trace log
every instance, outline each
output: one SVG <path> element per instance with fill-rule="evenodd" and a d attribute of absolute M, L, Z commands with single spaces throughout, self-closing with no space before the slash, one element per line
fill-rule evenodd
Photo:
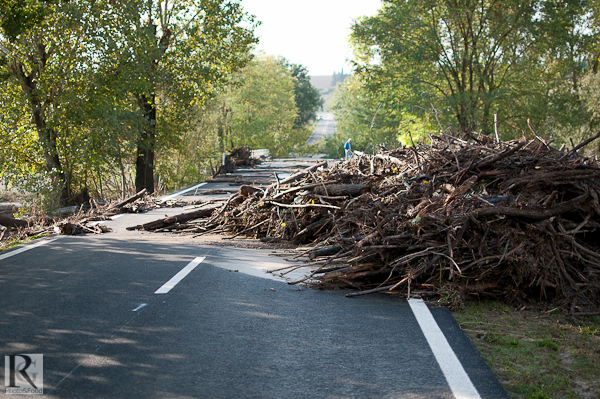
<path fill-rule="evenodd" d="M 203 209 L 192 212 L 179 214 L 174 216 L 169 217 L 157 220 L 140 225 L 128 227 L 125 229 L 130 230 L 142 230 L 151 231 L 159 229 L 178 223 L 184 223 L 196 219 L 201 218 L 205 218 L 211 216 L 216 208 L 212 208 L 208 209 Z"/>
<path fill-rule="evenodd" d="M 516 146 L 512 147 L 497 155 L 491 156 L 474 165 L 469 168 L 469 170 L 474 169 L 479 169 L 490 165 L 509 156 L 524 147 L 527 142 L 522 139 Z"/>
<path fill-rule="evenodd" d="M 502 187 L 511 188 L 512 185 L 518 184 L 540 182 L 549 182 L 566 181 L 571 182 L 575 180 L 584 179 L 596 178 L 600 177 L 600 170 L 591 168 L 580 170 L 571 170 L 552 172 L 531 173 L 524 176 L 506 180 L 500 184 Z"/>
<path fill-rule="evenodd" d="M 12 218 L 10 217 L 0 215 L 0 225 L 7 227 L 27 227 L 29 226 L 29 222 L 25 220 Z"/>
<path fill-rule="evenodd" d="M 370 191 L 370 186 L 363 184 L 332 184 L 325 187 L 321 185 L 314 188 L 314 193 L 318 195 L 339 196 L 345 196 L 356 197 L 369 191 Z"/>
<path fill-rule="evenodd" d="M 285 191 L 279 193 L 273 196 L 272 199 L 276 199 L 281 197 L 287 194 L 299 191 L 303 191 L 312 188 L 325 185 L 329 185 L 338 183 L 338 180 L 330 182 L 323 182 L 310 184 L 299 186 L 293 187 Z"/>
<path fill-rule="evenodd" d="M 563 160 L 573 153 L 574 153 L 578 150 L 592 141 L 600 137 L 600 131 L 599 131 L 591 137 L 583 141 L 568 152 L 559 159 L 559 162 Z"/>
<path fill-rule="evenodd" d="M 239 194 L 243 197 L 246 198 L 253 194 L 258 193 L 256 192 L 261 192 L 262 190 L 256 187 L 248 185 L 242 185 L 239 190 Z"/>
<path fill-rule="evenodd" d="M 288 208 L 311 208 L 309 207 L 318 208 L 323 208 L 340 209 L 340 207 L 332 205 L 320 204 L 301 204 L 297 205 L 293 204 L 285 204 L 277 202 L 270 200 L 265 200 L 265 203 L 270 203 L 275 205 L 279 207 Z"/>
<path fill-rule="evenodd" d="M 530 220 L 543 220 L 572 211 L 577 211 L 582 203 L 590 197 L 587 193 L 568 201 L 566 201 L 552 208 L 543 211 L 539 211 L 506 207 L 481 208 L 472 212 L 473 217 L 498 216 L 504 216 L 527 219 Z"/>
<path fill-rule="evenodd" d="M 107 208 L 107 211 L 116 208 L 120 208 L 132 202 L 133 202 L 142 197 L 146 194 L 147 191 L 145 188 L 136 194 L 118 203 L 112 205 Z"/>
<path fill-rule="evenodd" d="M 309 255 L 309 259 L 312 260 L 318 257 L 334 255 L 338 253 L 342 250 L 342 247 L 338 246 L 332 246 L 330 247 L 323 248 L 316 250 L 312 251 Z"/>
<path fill-rule="evenodd" d="M 325 162 L 318 163 L 312 166 L 302 170 L 291 176 L 279 182 L 280 185 L 291 183 L 296 181 L 302 178 L 311 172 L 313 172 L 319 168 L 319 167 L 323 167 L 326 168 L 327 166 L 327 161 L 323 161 Z M 271 187 L 275 187 L 276 183 L 269 186 Z"/>

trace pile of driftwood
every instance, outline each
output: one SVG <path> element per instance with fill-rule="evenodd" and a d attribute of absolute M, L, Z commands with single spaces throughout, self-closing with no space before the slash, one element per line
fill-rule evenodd
<path fill-rule="evenodd" d="M 245 186 L 224 205 L 201 216 L 206 218 L 188 227 L 195 233 L 220 231 L 270 241 L 284 240 L 312 246 L 306 253 L 318 269 L 309 277 L 323 287 L 352 287 L 358 290 L 350 296 L 380 291 L 436 298 L 451 305 L 458 305 L 467 296 L 489 296 L 516 303 L 532 299 L 551 301 L 575 314 L 598 312 L 600 304 L 600 169 L 597 162 L 578 156 L 577 151 L 583 144 L 567 152 L 553 148 L 541 139 L 498 142 L 483 136 L 469 142 L 444 134 L 430 137 L 431 144 L 391 150 L 382 149 L 377 155 L 362 154 L 328 168 L 322 165 L 265 188 Z"/>
<path fill-rule="evenodd" d="M 236 167 L 245 166 L 251 166 L 260 164 L 262 161 L 259 159 L 251 158 L 251 148 L 248 146 L 241 146 L 236 148 L 232 149 L 230 153 L 223 158 L 223 163 L 217 170 L 214 176 L 221 174 L 229 173 L 233 171 Z"/>
<path fill-rule="evenodd" d="M 148 195 L 145 189 L 136 194 L 123 200 L 105 204 L 101 204 L 93 199 L 83 205 L 69 208 L 76 208 L 71 214 L 45 215 L 33 215 L 27 218 L 14 218 L 4 215 L 0 215 L 0 242 L 12 240 L 22 240 L 26 238 L 46 234 L 61 234 L 66 235 L 89 234 L 102 234 L 112 230 L 101 224 L 92 222 L 98 222 L 109 220 L 113 216 L 123 213 L 141 213 L 153 209 L 168 207 L 180 207 L 191 203 L 178 200 L 162 201 Z"/>

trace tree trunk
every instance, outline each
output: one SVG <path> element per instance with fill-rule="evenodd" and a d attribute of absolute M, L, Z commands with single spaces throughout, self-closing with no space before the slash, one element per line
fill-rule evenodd
<path fill-rule="evenodd" d="M 493 131 L 492 126 L 491 105 L 489 101 L 485 101 L 483 105 L 483 115 L 480 124 L 481 133 L 487 136 L 492 137 L 492 133 Z"/>
<path fill-rule="evenodd" d="M 146 223 L 145 224 L 128 227 L 125 229 L 130 230 L 142 230 L 151 231 L 171 226 L 176 224 L 180 224 L 188 222 L 188 221 L 200 218 L 206 218 L 212 215 L 217 208 L 210 208 L 206 209 L 202 209 L 187 213 L 184 213 Z"/>
<path fill-rule="evenodd" d="M 139 135 L 137 141 L 136 176 L 136 193 L 145 189 L 150 194 L 154 193 L 154 169 L 156 134 L 156 114 L 155 97 L 151 96 L 149 101 L 145 95 L 140 95 L 138 99 L 139 106 L 143 111 L 147 120 L 147 126 Z"/>
<path fill-rule="evenodd" d="M 0 225 L 7 227 L 28 227 L 29 223 L 25 220 L 17 219 L 5 216 L 0 215 Z"/>
<path fill-rule="evenodd" d="M 61 188 L 61 196 L 63 200 L 68 197 L 70 191 L 65 178 L 65 174 L 58 153 L 58 148 L 56 144 L 56 131 L 48 127 L 44 118 L 43 108 L 52 105 L 52 96 L 48 97 L 43 103 L 38 94 L 36 85 L 35 76 L 42 73 L 48 56 L 42 46 L 41 59 L 38 65 L 38 70 L 34 70 L 27 75 L 23 67 L 24 66 L 14 60 L 9 66 L 10 73 L 18 79 L 24 94 L 27 96 L 31 113 L 31 121 L 35 126 L 43 153 L 47 171 L 51 173 L 59 179 L 57 186 Z"/>

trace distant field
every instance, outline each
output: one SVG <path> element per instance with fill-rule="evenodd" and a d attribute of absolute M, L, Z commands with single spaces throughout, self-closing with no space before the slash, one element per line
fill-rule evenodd
<path fill-rule="evenodd" d="M 310 76 L 310 80 L 312 85 L 319 89 L 319 90 L 326 89 L 332 86 L 333 75 L 318 75 L 316 76 Z"/>

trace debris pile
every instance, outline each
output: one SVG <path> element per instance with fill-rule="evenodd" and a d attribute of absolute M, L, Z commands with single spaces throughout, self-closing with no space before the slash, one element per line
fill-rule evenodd
<path fill-rule="evenodd" d="M 351 296 L 374 292 L 397 292 L 407 295 L 437 298 L 441 302 L 458 307 L 467 296 L 490 296 L 516 304 L 531 299 L 550 301 L 574 314 L 597 312 L 600 306 L 600 168 L 596 161 L 579 157 L 575 148 L 568 152 L 554 149 L 541 139 L 496 142 L 483 135 L 471 143 L 446 134 L 430 137 L 431 144 L 388 150 L 383 147 L 377 155 L 362 154 L 328 168 L 322 165 L 265 188 L 244 187 L 225 204 L 188 229 L 196 233 L 221 231 L 235 235 L 259 238 L 266 242 L 284 240 L 312 246 L 305 254 L 318 269 L 308 277 L 322 287 L 351 287 L 357 289 Z"/>
<path fill-rule="evenodd" d="M 98 223 L 106 220 L 110 220 L 111 216 L 123 213 L 142 213 L 152 209 L 171 207 L 180 207 L 197 203 L 178 200 L 171 200 L 163 201 L 148 195 L 145 189 L 124 200 L 107 204 L 92 199 L 84 205 L 63 208 L 59 215 L 37 215 L 26 218 L 15 218 L 0 215 L 0 241 L 21 240 L 31 237 L 46 234 L 61 234 L 66 235 L 89 234 L 100 234 L 112 231 L 107 227 Z"/>
<path fill-rule="evenodd" d="M 251 158 L 252 152 L 250 146 L 241 146 L 231 150 L 230 154 L 224 156 L 223 163 L 218 169 L 214 176 L 221 174 L 229 173 L 233 171 L 236 167 L 243 166 L 252 166 L 260 164 L 262 161 L 259 159 Z"/>

